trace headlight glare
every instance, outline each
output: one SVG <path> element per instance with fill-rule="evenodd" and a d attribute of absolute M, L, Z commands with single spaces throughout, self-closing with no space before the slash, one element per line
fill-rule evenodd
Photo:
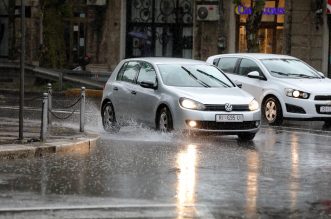
<path fill-rule="evenodd" d="M 179 101 L 180 105 L 185 108 L 195 110 L 204 110 L 205 108 L 205 106 L 201 103 L 197 101 L 192 100 L 187 98 L 180 98 Z"/>
<path fill-rule="evenodd" d="M 254 98 L 249 104 L 249 109 L 250 111 L 254 111 L 259 109 L 259 104 Z"/>
<path fill-rule="evenodd" d="M 298 98 L 300 96 L 300 92 L 296 90 L 294 91 L 293 92 L 293 97 Z"/>
<path fill-rule="evenodd" d="M 309 93 L 301 91 L 294 89 L 286 88 L 285 91 L 286 96 L 295 98 L 308 99 L 310 95 Z"/>

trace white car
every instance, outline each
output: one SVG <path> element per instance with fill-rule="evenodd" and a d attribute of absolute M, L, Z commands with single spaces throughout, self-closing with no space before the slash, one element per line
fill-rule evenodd
<path fill-rule="evenodd" d="M 287 119 L 324 121 L 326 126 L 330 126 L 331 120 L 331 80 L 324 77 L 324 75 L 299 59 L 294 57 L 282 55 L 268 54 L 239 53 L 237 54 L 224 54 L 212 56 L 207 59 L 207 62 L 213 64 L 223 70 L 231 80 L 238 84 L 241 84 L 243 89 L 253 95 L 261 105 L 262 113 L 270 125 L 281 125 L 284 118 Z"/>
<path fill-rule="evenodd" d="M 174 130 L 186 130 L 202 132 L 216 132 L 221 134 L 238 135 L 241 140 L 252 140 L 259 129 L 260 125 L 261 114 L 259 106 L 256 100 L 251 95 L 237 87 L 233 82 L 226 77 L 224 73 L 214 66 L 205 62 L 187 59 L 169 58 L 135 58 L 121 61 L 115 69 L 108 81 L 103 92 L 101 108 L 101 113 L 104 129 L 107 131 L 115 131 L 122 124 L 129 120 L 134 120 L 139 123 L 143 123 L 160 130 L 166 132 Z"/>

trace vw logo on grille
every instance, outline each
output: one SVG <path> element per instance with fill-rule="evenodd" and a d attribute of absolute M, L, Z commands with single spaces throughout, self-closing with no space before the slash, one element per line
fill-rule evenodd
<path fill-rule="evenodd" d="M 233 108 L 231 104 L 227 103 L 225 105 L 225 110 L 228 112 L 232 111 Z"/>

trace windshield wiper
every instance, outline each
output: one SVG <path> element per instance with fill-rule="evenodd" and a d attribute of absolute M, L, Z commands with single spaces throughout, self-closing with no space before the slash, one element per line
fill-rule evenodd
<path fill-rule="evenodd" d="M 294 76 L 305 78 L 317 78 L 319 77 L 313 76 L 311 76 L 303 74 L 290 73 L 289 75 Z"/>
<path fill-rule="evenodd" d="M 181 66 L 182 69 L 186 71 L 184 72 L 187 72 L 189 76 L 191 76 L 193 78 L 199 83 L 203 86 L 206 87 L 212 87 L 210 86 L 196 77 L 196 76 L 187 69 L 185 67 Z"/>
<path fill-rule="evenodd" d="M 289 76 L 289 74 L 287 73 L 276 71 L 271 70 L 272 73 L 275 73 L 280 75 Z"/>
<path fill-rule="evenodd" d="M 276 71 L 272 71 L 270 72 L 285 76 L 292 76 L 306 78 L 318 78 L 318 77 L 306 75 L 304 74 L 289 73 L 280 72 Z"/>
<path fill-rule="evenodd" d="M 223 86 L 230 87 L 229 85 L 219 79 L 214 76 L 207 73 L 199 69 L 197 69 L 197 71 L 207 76 L 212 78 L 217 81 L 221 83 Z"/>

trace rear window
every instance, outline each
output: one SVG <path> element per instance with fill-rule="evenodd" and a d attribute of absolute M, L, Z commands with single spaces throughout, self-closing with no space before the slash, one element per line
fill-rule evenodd
<path fill-rule="evenodd" d="M 226 58 L 221 58 L 219 61 L 217 66 L 222 70 L 225 72 L 230 73 L 234 73 L 236 63 L 238 59 L 239 58 L 229 57 L 224 57 Z"/>

